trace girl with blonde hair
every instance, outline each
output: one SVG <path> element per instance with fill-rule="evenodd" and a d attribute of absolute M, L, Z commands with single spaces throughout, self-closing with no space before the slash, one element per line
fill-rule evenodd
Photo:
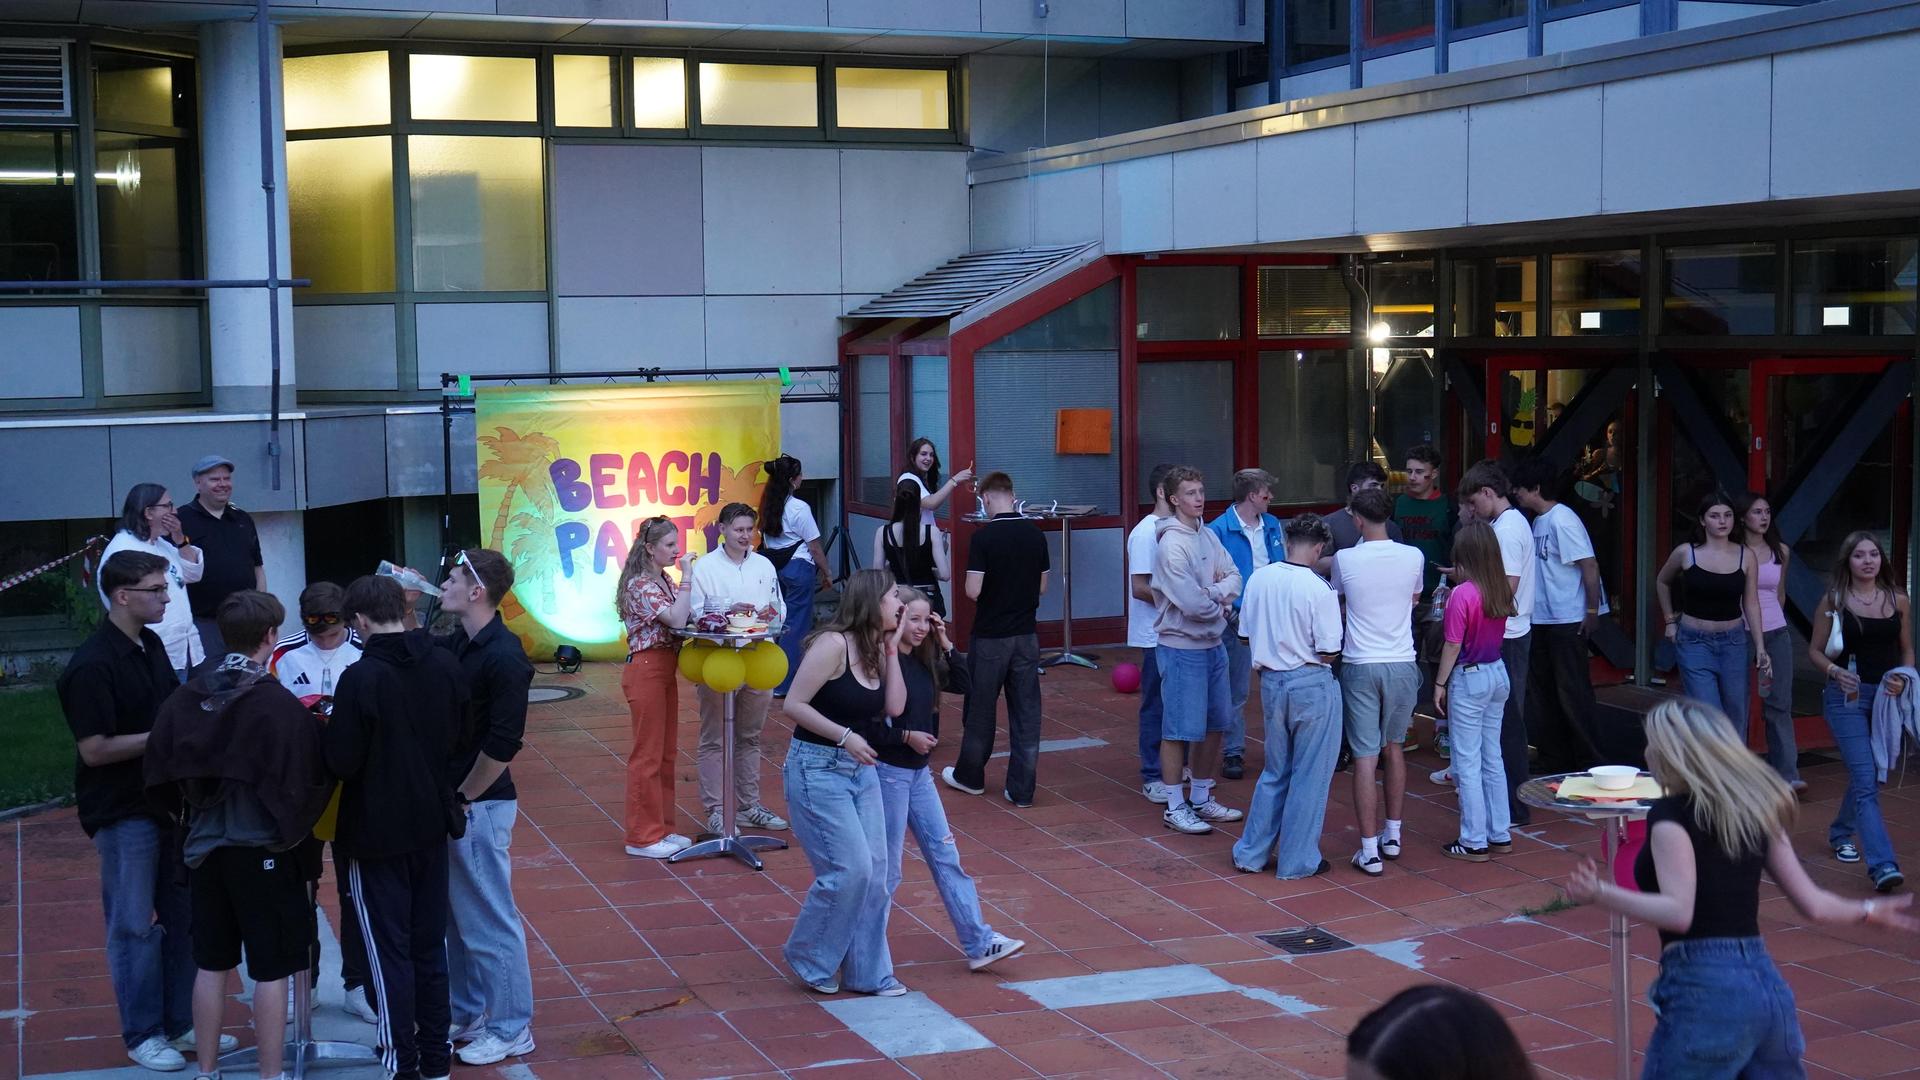
<path fill-rule="evenodd" d="M 1910 911 L 1913 897 L 1850 899 L 1820 888 L 1810 880 L 1788 838 L 1798 805 L 1786 783 L 1745 745 L 1721 711 L 1698 701 L 1677 698 L 1657 705 L 1646 717 L 1647 763 L 1666 794 L 1652 803 L 1647 841 L 1633 866 L 1638 893 L 1617 886 L 1587 859 L 1567 882 L 1570 897 L 1656 925 L 1663 944 L 1660 974 L 1648 993 L 1659 1019 L 1646 1050 L 1643 1079 L 1658 1080 L 1717 1077 L 1800 1076 L 1804 1045 L 1793 995 L 1767 953 L 1758 928 L 1759 884 L 1763 867 L 1801 915 L 1822 924 L 1864 924 L 1911 933 L 1920 928 Z"/>
<path fill-rule="evenodd" d="M 674 764 L 677 754 L 678 700 L 677 663 L 681 640 L 675 632 L 685 626 L 690 616 L 690 592 L 677 586 L 665 569 L 678 563 L 683 583 L 687 570 L 678 527 L 665 515 L 644 520 L 633 540 L 615 593 L 615 604 L 626 630 L 629 653 L 621 681 L 632 719 L 632 742 L 627 764 L 624 826 L 626 854 L 662 860 L 691 845 L 689 837 L 669 831 L 674 818 Z"/>
<path fill-rule="evenodd" d="M 1456 532 L 1453 544 L 1455 584 L 1447 599 L 1442 626 L 1444 643 L 1436 670 L 1434 695 L 1437 710 L 1448 717 L 1451 742 L 1450 766 L 1458 791 L 1461 821 L 1458 839 L 1445 845 L 1441 852 L 1449 858 L 1474 862 L 1487 862 L 1491 854 L 1512 851 L 1510 812 L 1500 738 L 1504 708 L 1513 689 L 1501 654 L 1507 618 L 1516 613 L 1515 601 L 1496 535 L 1489 525 L 1476 521 Z"/>

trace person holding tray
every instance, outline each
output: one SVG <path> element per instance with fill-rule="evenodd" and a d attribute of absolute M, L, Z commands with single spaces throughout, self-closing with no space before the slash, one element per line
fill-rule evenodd
<path fill-rule="evenodd" d="M 668 517 L 662 514 L 643 521 L 633 543 L 616 592 L 616 606 L 625 627 L 629 652 L 621 683 L 632 717 L 632 747 L 628 758 L 624 829 L 626 854 L 662 860 L 692 845 L 688 837 L 671 832 L 674 815 L 674 762 L 677 755 L 678 701 L 677 662 L 681 640 L 674 632 L 690 622 L 690 590 L 677 588 L 665 569 L 679 560 L 683 582 L 688 572 L 680 547 L 679 527 Z"/>
<path fill-rule="evenodd" d="M 759 613 L 771 608 L 774 622 L 784 623 L 787 611 L 778 572 L 767 558 L 752 549 L 758 513 L 746 503 L 736 502 L 725 505 L 718 516 L 723 546 L 694 562 L 688 576 L 690 613 L 697 621 L 710 612 Z M 736 693 L 734 723 L 734 790 L 739 825 L 772 831 L 788 829 L 788 821 L 760 803 L 761 736 L 771 701 L 771 691 L 742 688 Z M 725 695 L 701 684 L 696 690 L 701 721 L 697 757 L 700 795 L 711 833 L 723 833 L 721 802 L 723 789 L 723 740 L 726 732 Z"/>

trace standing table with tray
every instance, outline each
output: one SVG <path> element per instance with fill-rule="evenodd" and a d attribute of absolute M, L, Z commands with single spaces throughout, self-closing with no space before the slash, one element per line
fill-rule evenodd
<path fill-rule="evenodd" d="M 670 856 L 667 861 L 675 863 L 691 859 L 719 855 L 732 855 L 756 871 L 765 868 L 755 851 L 784 849 L 789 846 L 785 840 L 769 835 L 739 833 L 736 822 L 737 806 L 735 790 L 735 708 L 738 689 L 723 694 L 724 722 L 723 735 L 721 833 L 705 833 L 692 845 Z M 783 627 L 776 623 L 764 631 L 749 633 L 731 631 L 705 632 L 688 629 L 677 632 L 688 641 L 703 641 L 739 652 L 765 641 L 776 641 Z"/>
<path fill-rule="evenodd" d="M 1072 601 L 1071 566 L 1071 523 L 1073 519 L 1093 516 L 1099 509 L 1093 505 L 1061 506 L 1056 501 L 1049 506 L 1019 505 L 1015 510 L 1025 519 L 1039 521 L 1055 520 L 1061 524 L 1062 554 L 1060 565 L 1060 576 L 1062 603 L 1062 644 L 1059 650 L 1043 657 L 1038 663 L 1041 670 L 1064 663 L 1097 670 L 1099 666 L 1094 654 L 1076 654 L 1073 650 L 1071 623 Z M 989 519 L 982 512 L 976 512 L 965 519 L 971 522 L 982 523 Z"/>
<path fill-rule="evenodd" d="M 1528 806 L 1591 819 L 1601 827 L 1606 871 L 1611 875 L 1629 820 L 1644 819 L 1660 792 L 1650 773 L 1641 771 L 1633 787 L 1622 792 L 1597 789 L 1585 771 L 1532 778 L 1521 785 L 1516 795 Z M 1614 1022 L 1615 1075 L 1618 1080 L 1632 1080 L 1633 1049 L 1630 1034 L 1630 960 L 1628 919 L 1623 913 L 1609 913 L 1608 930 Z"/>

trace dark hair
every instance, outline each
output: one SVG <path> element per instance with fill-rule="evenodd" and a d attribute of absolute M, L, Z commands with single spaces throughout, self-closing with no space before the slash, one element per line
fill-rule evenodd
<path fill-rule="evenodd" d="M 763 490 L 759 514 L 764 537 L 775 537 L 783 535 L 785 509 L 789 498 L 793 495 L 795 482 L 802 472 L 802 462 L 791 455 L 782 454 L 765 466 L 769 478 Z"/>
<path fill-rule="evenodd" d="M 1773 500 L 1761 493 L 1747 491 L 1737 497 L 1734 506 L 1736 516 L 1734 537 L 1737 542 L 1745 543 L 1749 535 L 1745 523 L 1746 514 L 1758 503 L 1764 501 L 1773 509 L 1775 505 Z M 1778 529 L 1778 512 L 1770 515 L 1768 528 L 1759 539 L 1773 553 L 1775 560 L 1784 564 L 1787 557 L 1787 548 Z"/>
<path fill-rule="evenodd" d="M 1331 530 L 1320 515 L 1312 513 L 1302 513 L 1287 520 L 1282 529 L 1287 544 L 1313 542 L 1328 544 L 1332 542 Z"/>
<path fill-rule="evenodd" d="M 302 615 L 321 615 L 341 612 L 344 599 L 344 591 L 338 585 L 331 582 L 322 581 L 310 584 L 301 593 L 299 599 L 300 611 Z"/>
<path fill-rule="evenodd" d="M 1370 460 L 1355 463 L 1348 469 L 1346 477 L 1347 488 L 1349 492 L 1366 481 L 1371 480 L 1377 481 L 1383 485 L 1387 482 L 1387 474 L 1381 466 Z"/>
<path fill-rule="evenodd" d="M 864 569 L 856 571 L 846 579 L 835 613 L 825 622 L 817 626 L 805 639 L 805 647 L 810 649 L 825 633 L 837 633 L 850 640 L 869 673 L 885 673 L 883 645 L 886 634 L 880 614 L 882 601 L 896 586 L 893 574 L 884 569 Z"/>
<path fill-rule="evenodd" d="M 882 528 L 889 530 L 895 523 L 901 526 L 901 548 L 905 566 L 913 566 L 916 553 L 925 538 L 921 522 L 922 488 L 912 479 L 904 479 L 897 484 L 890 519 Z"/>
<path fill-rule="evenodd" d="M 1488 618 L 1509 618 L 1517 613 L 1512 586 L 1508 579 L 1497 535 L 1486 522 L 1474 521 L 1462 527 L 1455 533 L 1452 550 L 1454 563 L 1461 578 L 1473 582 L 1481 600 L 1482 615 Z"/>
<path fill-rule="evenodd" d="M 151 530 L 144 516 L 144 511 L 160 502 L 167 493 L 167 487 L 156 483 L 137 483 L 130 489 L 123 503 L 119 528 L 142 540 L 151 540 Z"/>
<path fill-rule="evenodd" d="M 982 496 L 991 493 L 998 492 L 1010 495 L 1014 492 L 1013 479 L 1003 471 L 995 471 L 988 474 L 980 480 L 977 489 L 978 493 Z"/>
<path fill-rule="evenodd" d="M 1149 494 L 1157 501 L 1165 498 L 1165 494 L 1162 490 L 1167 475 L 1175 466 L 1169 463 L 1162 463 L 1154 466 L 1150 472 L 1148 480 Z"/>
<path fill-rule="evenodd" d="M 1374 524 L 1386 524 L 1392 516 L 1392 499 L 1383 489 L 1367 488 L 1353 493 L 1349 501 L 1349 509 L 1358 517 Z"/>
<path fill-rule="evenodd" d="M 1462 476 L 1458 486 L 1458 494 L 1463 500 L 1483 488 L 1491 489 L 1497 498 L 1509 498 L 1511 490 L 1508 476 L 1500 464 L 1491 460 L 1483 460 L 1470 467 Z"/>
<path fill-rule="evenodd" d="M 154 574 L 167 572 L 170 564 L 166 558 L 147 552 L 124 550 L 115 553 L 104 561 L 99 572 L 100 587 L 110 600 L 114 591 L 135 586 L 143 579 Z"/>
<path fill-rule="evenodd" d="M 1735 506 L 1734 499 L 1723 490 L 1715 489 L 1702 496 L 1697 506 L 1692 537 L 1693 544 L 1705 544 L 1708 539 L 1705 517 L 1714 506 L 1727 506 L 1731 512 Z M 1729 535 L 1730 541 L 1739 535 L 1739 518 L 1737 510 L 1734 515 L 1734 532 Z"/>
<path fill-rule="evenodd" d="M 486 591 L 489 602 L 497 607 L 512 589 L 516 579 L 512 565 L 502 554 L 491 549 L 478 547 L 464 549 L 468 575 Z"/>
<path fill-rule="evenodd" d="M 232 593 L 219 604 L 215 616 L 220 633 L 230 652 L 250 653 L 271 635 L 276 635 L 285 617 L 285 608 L 275 596 L 262 591 L 247 589 Z"/>
<path fill-rule="evenodd" d="M 1443 458 L 1440 452 L 1432 445 L 1422 443 L 1411 448 L 1406 452 L 1405 459 L 1409 461 L 1418 461 L 1426 464 L 1437 471 L 1442 467 Z"/>
<path fill-rule="evenodd" d="M 1536 489 L 1543 498 L 1557 501 L 1561 492 L 1561 471 L 1539 457 L 1530 457 L 1516 464 L 1512 470 L 1509 482 L 1512 489 Z"/>
<path fill-rule="evenodd" d="M 1348 1036 L 1347 1059 L 1366 1064 L 1384 1080 L 1533 1080 L 1535 1075 L 1519 1041 L 1498 1012 L 1480 996 L 1452 985 L 1426 984 L 1404 990 L 1361 1019 Z"/>
<path fill-rule="evenodd" d="M 1272 474 L 1260 468 L 1251 468 L 1237 471 L 1233 474 L 1231 492 L 1232 502 L 1237 503 L 1243 501 L 1262 488 L 1271 489 L 1277 482 L 1277 478 Z"/>
<path fill-rule="evenodd" d="M 641 522 L 630 545 L 614 595 L 614 606 L 624 622 L 629 619 L 628 588 L 633 579 L 644 574 L 659 572 L 662 568 L 653 564 L 647 548 L 661 541 L 669 532 L 678 532 L 678 527 L 667 515 L 657 515 Z"/>
<path fill-rule="evenodd" d="M 371 624 L 393 624 L 402 622 L 407 611 L 404 591 L 397 581 L 389 577 L 374 575 L 359 577 L 346 588 L 342 603 L 342 617 L 350 622 L 357 616 L 365 616 Z"/>
<path fill-rule="evenodd" d="M 934 443 L 924 436 L 913 440 L 907 449 L 907 463 L 905 471 L 919 478 L 929 492 L 937 491 L 941 485 L 940 469 L 941 461 Z M 932 450 L 932 464 L 923 474 L 915 465 L 919 451 L 923 446 Z"/>
<path fill-rule="evenodd" d="M 727 528 L 732 522 L 741 516 L 745 516 L 756 522 L 759 520 L 757 511 L 747 503 L 735 501 L 723 506 L 717 519 L 719 526 L 723 529 Z"/>

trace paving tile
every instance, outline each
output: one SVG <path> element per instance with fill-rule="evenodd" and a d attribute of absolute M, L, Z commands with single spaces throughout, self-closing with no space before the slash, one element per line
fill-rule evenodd
<path fill-rule="evenodd" d="M 1025 1080 L 1039 1075 L 1002 1048 L 976 1050 L 902 1058 L 899 1064 L 919 1080 Z"/>

